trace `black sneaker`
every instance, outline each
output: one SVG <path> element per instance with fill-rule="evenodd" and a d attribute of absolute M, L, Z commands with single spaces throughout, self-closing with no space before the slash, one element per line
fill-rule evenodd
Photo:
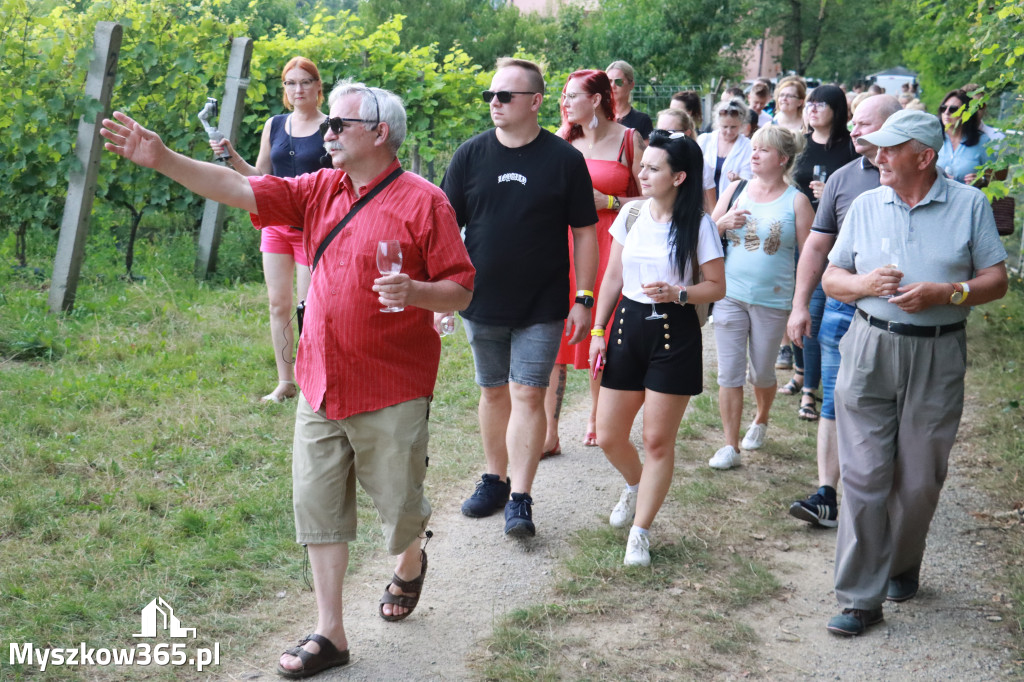
<path fill-rule="evenodd" d="M 794 517 L 820 527 L 835 528 L 838 523 L 838 507 L 834 490 L 824 485 L 815 493 L 806 499 L 793 502 L 789 508 L 790 515 Z M 828 495 L 827 490 L 831 490 L 832 494 Z"/>
<path fill-rule="evenodd" d="M 510 500 L 505 506 L 505 517 L 506 521 L 504 534 L 517 537 L 535 536 L 535 526 L 532 520 L 532 497 L 527 493 L 513 493 Z"/>
<path fill-rule="evenodd" d="M 501 481 L 499 476 L 485 473 L 477 484 L 474 492 L 462 505 L 461 510 L 464 515 L 469 517 L 478 518 L 490 516 L 504 507 L 510 496 L 510 480 Z"/>

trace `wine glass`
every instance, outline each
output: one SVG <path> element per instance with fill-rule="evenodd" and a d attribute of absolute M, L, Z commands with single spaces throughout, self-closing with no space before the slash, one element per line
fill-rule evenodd
<path fill-rule="evenodd" d="M 456 331 L 457 325 L 455 314 L 447 314 L 439 320 L 439 333 L 441 337 L 444 337 L 452 334 Z"/>
<path fill-rule="evenodd" d="M 378 244 L 376 257 L 377 263 L 377 267 L 381 275 L 397 274 L 401 272 L 402 262 L 402 256 L 400 242 L 396 240 L 381 240 Z M 399 312 L 404 310 L 404 307 L 388 306 L 379 310 L 382 312 Z"/>
<path fill-rule="evenodd" d="M 899 270 L 900 260 L 899 246 L 892 239 L 883 236 L 880 240 L 880 250 L 882 257 L 886 262 L 882 267 L 890 268 Z M 889 299 L 894 296 L 892 294 L 879 296 L 878 298 Z"/>
<path fill-rule="evenodd" d="M 815 165 L 813 168 L 813 178 L 817 181 L 823 184 L 827 181 L 828 173 L 826 167 L 822 165 Z"/>
<path fill-rule="evenodd" d="M 640 267 L 640 275 L 641 285 L 661 280 L 658 272 L 658 268 L 653 264 L 649 263 L 643 263 Z M 652 313 L 644 319 L 651 320 L 662 319 L 661 315 L 657 313 L 656 304 L 652 301 Z"/>

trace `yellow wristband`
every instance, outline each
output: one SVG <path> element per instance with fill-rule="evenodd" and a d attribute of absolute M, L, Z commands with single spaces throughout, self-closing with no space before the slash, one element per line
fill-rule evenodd
<path fill-rule="evenodd" d="M 608 195 L 607 209 L 611 211 L 614 207 L 614 196 L 612 195 Z"/>
<path fill-rule="evenodd" d="M 593 337 L 602 337 L 606 334 L 604 329 L 599 329 L 595 328 L 590 331 L 590 335 Z"/>
<path fill-rule="evenodd" d="M 589 296 L 593 297 L 594 296 L 594 292 L 589 290 L 578 290 L 574 293 L 576 297 L 583 296 Z"/>

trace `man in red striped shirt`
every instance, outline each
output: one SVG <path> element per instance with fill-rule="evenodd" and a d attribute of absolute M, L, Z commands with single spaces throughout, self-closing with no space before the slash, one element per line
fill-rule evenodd
<path fill-rule="evenodd" d="M 307 545 L 314 578 L 318 613 L 317 628 L 281 656 L 277 673 L 290 678 L 306 677 L 349 662 L 347 639 L 342 620 L 342 586 L 348 560 L 348 543 L 356 537 L 355 482 L 362 484 L 380 511 L 389 553 L 399 555 L 394 576 L 381 600 L 379 614 L 388 621 L 406 618 L 417 604 L 428 562 L 419 542 L 431 513 L 422 491 L 427 461 L 427 419 L 440 356 L 440 340 L 433 326 L 433 311 L 462 310 L 470 303 L 475 272 L 463 245 L 453 211 L 443 191 L 408 171 L 390 178 L 399 168 L 397 152 L 406 134 L 406 116 L 401 101 L 389 91 L 343 82 L 332 91 L 323 140 L 335 167 L 295 178 L 245 177 L 217 164 L 200 162 L 170 151 L 158 137 L 119 111 L 103 123 L 107 149 L 143 166 L 153 168 L 202 196 L 249 211 L 257 228 L 265 224 L 302 225 L 304 246 L 310 258 L 355 202 L 391 178 L 391 182 L 357 212 L 324 252 L 313 273 L 295 371 L 302 391 L 297 412 L 293 450 L 293 496 L 297 541 Z M 380 240 L 399 240 L 402 254 L 402 273 L 379 276 L 376 264 L 377 245 Z M 405 307 L 403 312 L 384 313 L 380 306 Z"/>

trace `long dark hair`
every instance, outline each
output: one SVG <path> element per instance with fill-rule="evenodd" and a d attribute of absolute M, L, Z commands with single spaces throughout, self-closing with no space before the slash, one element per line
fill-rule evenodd
<path fill-rule="evenodd" d="M 703 155 L 697 143 L 684 135 L 675 138 L 651 133 L 649 147 L 665 150 L 669 165 L 674 173 L 685 172 L 685 178 L 677 189 L 672 212 L 672 223 L 670 227 L 670 255 L 680 276 L 684 276 L 686 268 L 696 254 L 700 227 L 704 215 L 703 208 Z M 692 276 L 696 282 L 697 273 L 693 271 Z"/>
<path fill-rule="evenodd" d="M 973 146 L 979 143 L 981 134 L 980 126 L 981 120 L 978 111 L 965 119 L 961 119 L 961 133 L 964 146 Z M 970 106 L 971 100 L 970 96 L 962 89 L 955 89 L 947 93 L 943 98 L 940 106 L 944 106 L 949 99 L 955 97 L 964 105 L 964 112 L 968 111 Z"/>
<path fill-rule="evenodd" d="M 845 94 L 839 87 L 831 85 L 822 85 L 813 89 L 807 98 L 807 102 L 824 102 L 829 106 L 833 114 L 831 127 L 825 147 L 828 151 L 838 143 L 848 143 L 851 137 L 847 125 L 849 118 L 849 112 L 847 100 Z"/>

